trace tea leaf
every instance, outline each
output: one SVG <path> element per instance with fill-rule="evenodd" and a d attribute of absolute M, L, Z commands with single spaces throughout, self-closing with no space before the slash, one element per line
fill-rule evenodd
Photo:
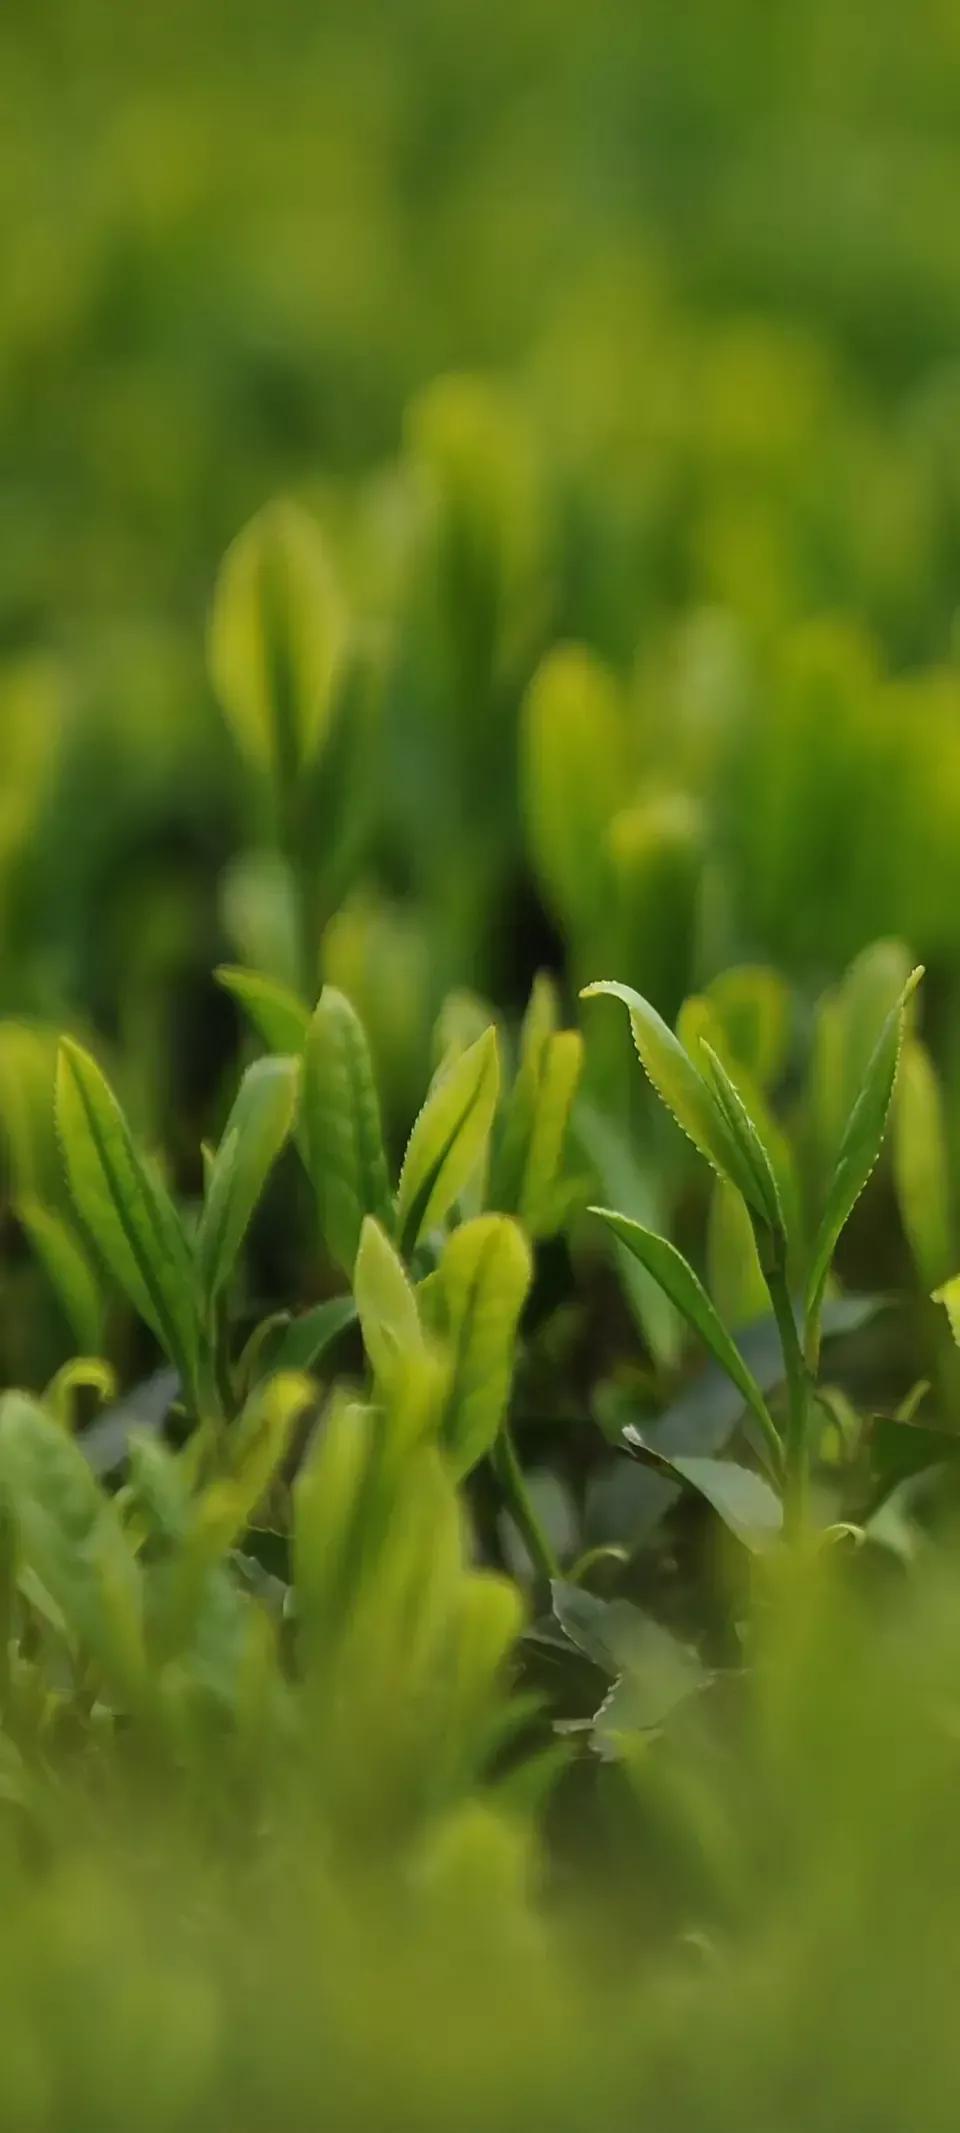
<path fill-rule="evenodd" d="M 554 1613 L 569 1641 L 617 1684 L 593 1721 L 596 1745 L 607 1744 L 615 1734 L 649 1730 L 660 1725 L 682 1701 L 706 1687 L 710 1678 L 696 1652 L 626 1599 L 606 1601 L 577 1586 L 556 1580 L 551 1587 Z"/>
<path fill-rule="evenodd" d="M 352 1274 L 365 1216 L 373 1215 L 388 1233 L 393 1230 L 394 1218 L 385 1157 L 378 1096 L 365 1031 L 346 995 L 327 985 L 310 1024 L 304 1058 L 303 1125 L 306 1161 L 317 1199 L 322 1236 L 332 1256 L 348 1275 Z"/>
<path fill-rule="evenodd" d="M 416 1121 L 409 1140 L 400 1177 L 397 1207 L 403 1249 L 409 1249 L 445 1216 L 479 1164 L 487 1144 L 499 1092 L 499 1061 L 496 1032 L 491 1028 L 439 1074 Z"/>
<path fill-rule="evenodd" d="M 521 1063 L 510 1097 L 490 1185 L 490 1204 L 507 1213 L 518 1213 L 532 1237 L 547 1235 L 554 1226 L 557 1193 L 568 1126 L 583 1067 L 583 1040 L 579 1033 L 538 1026 L 532 999 L 524 1029 Z M 537 1019 L 543 1011 L 535 994 Z"/>
<path fill-rule="evenodd" d="M 299 1054 L 303 1051 L 310 1025 L 309 1013 L 295 993 L 275 980 L 257 971 L 222 965 L 216 972 L 217 980 L 243 1007 L 255 1029 L 270 1051 L 282 1054 Z"/>
<path fill-rule="evenodd" d="M 784 1255 L 787 1241 L 779 1190 L 771 1161 L 756 1124 L 739 1092 L 716 1053 L 707 1041 L 703 1040 L 701 1045 L 714 1095 L 751 1185 L 747 1203 L 764 1220 Z"/>
<path fill-rule="evenodd" d="M 767 1481 L 751 1470 L 729 1461 L 679 1454 L 666 1461 L 671 1470 L 706 1499 L 737 1538 L 754 1553 L 766 1553 L 776 1542 L 782 1530 L 783 1514 L 781 1502 Z M 640 1431 L 631 1429 L 626 1432 L 629 1441 L 639 1449 L 651 1449 Z"/>
<path fill-rule="evenodd" d="M 293 1126 L 298 1094 L 299 1066 L 296 1060 L 268 1058 L 257 1062 L 245 1072 L 208 1178 L 205 1204 L 198 1232 L 196 1249 L 199 1275 L 208 1307 L 214 1302 L 229 1279 L 267 1177 Z"/>
<path fill-rule="evenodd" d="M 364 1219 L 354 1273 L 354 1292 L 366 1350 L 376 1374 L 389 1379 L 399 1356 L 423 1348 L 423 1337 L 415 1294 L 396 1251 L 381 1226 L 373 1216 Z"/>
<path fill-rule="evenodd" d="M 806 1295 L 806 1314 L 811 1350 L 815 1354 L 818 1343 L 818 1327 L 823 1295 L 837 1241 L 878 1160 L 895 1087 L 899 1058 L 904 1032 L 906 1008 L 924 972 L 918 967 L 912 974 L 884 1024 L 866 1071 L 865 1079 L 847 1125 L 814 1248 Z"/>
<path fill-rule="evenodd" d="M 208 1563 L 223 1556 L 243 1535 L 286 1454 L 295 1424 L 310 1406 L 314 1391 L 308 1379 L 298 1374 L 287 1373 L 272 1377 L 252 1394 L 230 1437 L 226 1472 L 207 1487 L 198 1503 L 187 1548 L 188 1556 Z"/>
<path fill-rule="evenodd" d="M 263 1369 L 258 1368 L 257 1375 L 263 1375 L 266 1369 L 280 1373 L 312 1371 L 342 1331 L 354 1322 L 357 1314 L 353 1297 L 335 1297 L 296 1317 L 268 1346 Z"/>
<path fill-rule="evenodd" d="M 19 1533 L 22 1558 L 62 1612 L 67 1625 L 101 1669 L 108 1684 L 123 1700 L 137 1701 L 142 1691 L 145 1667 L 140 1575 L 111 1501 L 102 1491 L 75 1441 L 36 1402 L 19 1393 L 7 1393 L 0 1401 L 0 1493 Z"/>
<path fill-rule="evenodd" d="M 715 1096 L 698 1072 L 684 1048 L 653 1007 L 635 990 L 614 981 L 598 981 L 583 989 L 582 999 L 606 994 L 623 1002 L 628 1011 L 634 1042 L 641 1064 L 657 1094 L 682 1130 L 715 1171 L 734 1185 L 752 1205 L 756 1197 L 756 1187 Z"/>
<path fill-rule="evenodd" d="M 765 1441 L 779 1467 L 781 1449 L 779 1437 L 759 1387 L 719 1317 L 695 1273 L 677 1249 L 667 1241 L 617 1213 L 599 1208 L 591 1209 L 640 1260 L 705 1343 L 739 1391 L 763 1431 Z"/>
<path fill-rule="evenodd" d="M 330 717 L 345 631 L 343 610 L 320 534 L 311 518 L 291 501 L 279 501 L 264 508 L 239 535 L 224 558 L 217 585 L 209 633 L 210 668 L 215 691 L 242 747 L 288 787 L 320 749 Z"/>
<path fill-rule="evenodd" d="M 121 1108 L 94 1060 L 71 1040 L 64 1040 L 59 1053 L 57 1080 L 57 1124 L 70 1188 L 78 1211 L 113 1277 L 181 1370 L 186 1386 L 195 1397 L 200 1338 L 195 1298 L 195 1267 L 183 1227 L 168 1194 L 137 1148 Z"/>
<path fill-rule="evenodd" d="M 514 1221 L 503 1215 L 484 1215 L 457 1228 L 445 1246 L 438 1279 L 443 1328 L 453 1356 L 453 1374 L 443 1422 L 443 1438 L 456 1478 L 463 1478 L 493 1446 L 507 1408 L 517 1328 L 532 1276 L 531 1254 L 522 1232 Z"/>

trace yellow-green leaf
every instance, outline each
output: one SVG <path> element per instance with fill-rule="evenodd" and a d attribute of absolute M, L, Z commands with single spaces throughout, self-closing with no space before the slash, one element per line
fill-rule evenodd
<path fill-rule="evenodd" d="M 446 1215 L 482 1160 L 489 1137 L 499 1093 L 499 1058 L 496 1034 L 492 1027 L 437 1076 L 410 1135 L 399 1183 L 397 1209 L 402 1246 L 407 1251 Z"/>
<path fill-rule="evenodd" d="M 310 1024 L 310 1015 L 302 1002 L 292 990 L 259 972 L 232 966 L 223 966 L 216 972 L 217 980 L 243 1007 L 252 1025 L 270 1051 L 282 1054 L 299 1054 L 303 1050 Z"/>
<path fill-rule="evenodd" d="M 380 1225 L 372 1216 L 364 1219 L 354 1273 L 354 1293 L 367 1353 L 377 1376 L 389 1378 L 400 1355 L 422 1348 L 423 1339 L 415 1294 L 396 1251 Z"/>
<path fill-rule="evenodd" d="M 137 1148 L 121 1108 L 95 1061 L 78 1045 L 65 1039 L 60 1048 L 57 1077 L 57 1125 L 70 1188 L 78 1213 L 112 1275 L 181 1371 L 188 1394 L 195 1397 L 200 1335 L 195 1290 L 196 1268 L 180 1218 L 159 1178 Z"/>
<path fill-rule="evenodd" d="M 213 686 L 242 747 L 288 786 L 319 751 L 329 723 L 345 637 L 344 611 L 319 530 L 306 512 L 288 500 L 268 504 L 246 527 L 228 550 L 219 574 L 210 626 L 209 653 Z"/>
<path fill-rule="evenodd" d="M 321 1231 L 330 1254 L 348 1275 L 352 1274 L 365 1216 L 372 1215 L 390 1233 L 394 1216 L 388 1178 L 377 1089 L 365 1031 L 348 998 L 330 985 L 323 992 L 308 1031 L 304 1060 L 303 1131 L 306 1159 L 317 1200 Z"/>
<path fill-rule="evenodd" d="M 509 1397 L 517 1329 L 532 1277 L 531 1250 L 519 1226 L 506 1215 L 483 1215 L 457 1228 L 446 1244 L 439 1271 L 439 1309 L 454 1363 L 443 1425 L 443 1441 L 457 1479 L 464 1477 L 492 1447 L 506 1412 Z"/>
<path fill-rule="evenodd" d="M 757 1188 L 716 1098 L 679 1041 L 650 1003 L 632 988 L 614 981 L 598 981 L 584 988 L 582 998 L 608 995 L 621 1001 L 627 1007 L 634 1043 L 641 1063 L 654 1089 L 681 1129 L 718 1174 L 736 1186 L 751 1205 L 757 1205 Z"/>
<path fill-rule="evenodd" d="M 815 1358 L 818 1342 L 818 1328 L 823 1295 L 837 1241 L 878 1160 L 895 1087 L 907 1006 L 924 972 L 918 967 L 912 974 L 883 1025 L 845 1131 L 814 1248 L 806 1295 L 806 1313 L 811 1359 Z"/>
<path fill-rule="evenodd" d="M 197 1237 L 197 1267 L 207 1305 L 213 1303 L 228 1281 L 270 1171 L 292 1129 L 297 1104 L 300 1069 L 295 1059 L 268 1058 L 257 1061 L 244 1075 L 221 1141 L 208 1175 L 205 1203 Z"/>

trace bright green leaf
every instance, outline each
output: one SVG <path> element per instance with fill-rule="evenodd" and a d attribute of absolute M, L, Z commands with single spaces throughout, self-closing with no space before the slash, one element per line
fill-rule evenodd
<path fill-rule="evenodd" d="M 441 1222 L 482 1160 L 487 1145 L 499 1093 L 499 1057 L 495 1030 L 491 1028 L 437 1076 L 414 1126 L 407 1146 L 398 1189 L 398 1218 L 404 1249 L 410 1249 L 424 1234 Z"/>
<path fill-rule="evenodd" d="M 310 1024 L 309 1012 L 293 991 L 260 972 L 232 966 L 221 966 L 216 973 L 217 980 L 242 1006 L 256 1031 L 271 1052 L 299 1055 L 304 1048 Z"/>
<path fill-rule="evenodd" d="M 320 533 L 311 518 L 294 502 L 280 501 L 267 506 L 242 531 L 228 551 L 220 571 L 210 624 L 209 653 L 213 687 L 242 747 L 288 788 L 320 749 L 330 719 L 345 636 L 344 612 Z"/>
<path fill-rule="evenodd" d="M 532 1276 L 532 1261 L 527 1241 L 516 1223 L 503 1215 L 484 1215 L 459 1227 L 450 1237 L 444 1249 L 438 1279 L 442 1329 L 453 1357 L 453 1373 L 444 1417 L 443 1438 L 456 1477 L 463 1478 L 493 1446 L 508 1405 L 517 1328 Z"/>
<path fill-rule="evenodd" d="M 895 1087 L 907 1006 L 923 974 L 920 967 L 911 976 L 885 1022 L 866 1071 L 862 1088 L 849 1118 L 814 1248 L 806 1295 L 806 1315 L 811 1353 L 816 1353 L 820 1312 L 825 1287 L 837 1241 L 878 1160 Z"/>
<path fill-rule="evenodd" d="M 294 1059 L 269 1058 L 258 1061 L 245 1072 L 208 1178 L 205 1202 L 196 1244 L 199 1277 L 207 1306 L 214 1302 L 229 1279 L 268 1176 L 292 1129 L 298 1096 L 299 1064 Z"/>
<path fill-rule="evenodd" d="M 306 1161 L 317 1199 L 322 1236 L 332 1257 L 351 1276 L 365 1217 L 372 1214 L 388 1233 L 393 1230 L 393 1213 L 383 1141 L 379 1101 L 365 1030 L 348 998 L 329 985 L 323 991 L 308 1032 L 304 1058 L 303 1133 Z"/>
<path fill-rule="evenodd" d="M 138 1150 L 119 1104 L 94 1060 L 76 1044 L 66 1039 L 60 1049 L 57 1079 L 57 1124 L 70 1187 L 78 1212 L 110 1272 L 181 1371 L 186 1389 L 195 1398 L 200 1339 L 195 1296 L 195 1267 L 184 1229 L 167 1192 Z"/>
<path fill-rule="evenodd" d="M 719 1175 L 735 1185 L 752 1205 L 756 1195 L 753 1181 L 714 1094 L 691 1061 L 685 1049 L 653 1007 L 636 990 L 614 981 L 599 981 L 584 988 L 581 998 L 608 995 L 621 1001 L 627 1007 L 636 1051 L 653 1087 L 682 1130 Z"/>
<path fill-rule="evenodd" d="M 59 1608 L 71 1634 L 97 1664 L 110 1688 L 124 1700 L 137 1701 L 143 1689 L 145 1665 L 140 1574 L 111 1500 L 102 1492 L 77 1444 L 38 1403 L 15 1391 L 0 1400 L 0 1493 L 19 1533 L 21 1559 Z"/>
<path fill-rule="evenodd" d="M 376 1219 L 368 1215 L 363 1224 L 354 1274 L 355 1299 L 367 1353 L 377 1375 L 389 1380 L 399 1357 L 423 1347 L 423 1337 L 415 1294 L 394 1247 Z"/>

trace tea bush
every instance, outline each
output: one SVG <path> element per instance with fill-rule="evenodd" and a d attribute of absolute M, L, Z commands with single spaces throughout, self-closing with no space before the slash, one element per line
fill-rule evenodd
<path fill-rule="evenodd" d="M 726 7 L 522 4 L 486 17 L 428 1 L 132 11 L 12 2 L 2 21 L 0 539 L 0 2125 L 41 2129 L 413 2128 L 932 2129 L 953 2124 L 960 1393 L 960 730 L 955 247 L 960 45 L 948 10 Z"/>

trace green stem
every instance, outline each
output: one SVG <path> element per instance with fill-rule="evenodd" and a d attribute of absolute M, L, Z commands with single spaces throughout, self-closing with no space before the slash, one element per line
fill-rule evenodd
<path fill-rule="evenodd" d="M 803 1353 L 796 1319 L 784 1270 L 779 1267 L 767 1275 L 767 1282 L 782 1346 L 789 1400 L 789 1415 L 784 1464 L 785 1530 L 788 1538 L 796 1539 L 802 1531 L 806 1517 L 809 1461 L 809 1417 L 811 1382 Z"/>
<path fill-rule="evenodd" d="M 549 1540 L 542 1527 L 533 1506 L 509 1427 L 505 1422 L 492 1453 L 492 1464 L 508 1506 L 538 1574 L 547 1583 L 559 1578 L 560 1567 Z"/>

